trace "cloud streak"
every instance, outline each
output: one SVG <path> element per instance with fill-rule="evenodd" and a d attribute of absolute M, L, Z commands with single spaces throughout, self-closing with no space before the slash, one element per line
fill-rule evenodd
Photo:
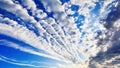
<path fill-rule="evenodd" d="M 112 17 L 116 16 L 115 12 L 119 14 L 119 1 L 108 0 L 104 1 L 91 0 L 89 1 L 75 0 L 71 0 L 65 3 L 63 3 L 59 0 L 51 1 L 53 0 L 48 0 L 46 1 L 42 0 L 38 0 L 41 4 L 36 4 L 37 0 L 8 0 L 0 0 L 0 7 L 2 11 L 6 11 L 16 16 L 17 20 L 11 18 L 3 13 L 0 14 L 0 34 L 2 34 L 10 37 L 27 44 L 29 46 L 25 47 L 24 47 L 18 43 L 15 43 L 6 39 L 0 39 L 0 44 L 9 44 L 8 47 L 12 47 L 12 48 L 20 50 L 20 51 L 29 53 L 40 56 L 46 57 L 50 59 L 59 61 L 60 62 L 66 63 L 66 65 L 60 65 L 60 67 L 71 68 L 77 68 L 82 67 L 84 68 L 101 67 L 99 66 L 106 67 L 108 63 L 112 65 L 114 59 L 114 63 L 119 61 L 116 60 L 119 59 L 119 56 L 113 55 L 111 57 L 107 56 L 110 54 L 114 54 L 120 50 L 114 50 L 117 47 L 119 47 L 119 32 L 120 34 L 119 27 L 119 18 L 120 16 L 116 17 L 118 18 L 117 20 Z M 21 65 L 37 67 L 36 65 L 26 64 L 12 61 L 8 58 L 1 56 L 1 61 L 18 65 Z M 114 15 L 109 15 L 112 11 Z M 109 8 L 113 8 L 117 10 L 112 10 Z M 38 6 L 42 6 L 43 9 L 39 9 L 41 8 Z M 105 19 L 107 21 L 101 21 Z M 100 58 L 102 59 L 99 63 Z M 96 66 L 93 65 L 95 62 Z M 29 47 L 33 47 L 34 48 L 29 48 Z M 112 53 L 111 50 L 112 50 L 114 51 Z M 115 67 L 117 67 L 116 64 Z M 106 57 L 103 56 L 105 55 Z M 107 59 L 110 58 L 112 59 Z"/>

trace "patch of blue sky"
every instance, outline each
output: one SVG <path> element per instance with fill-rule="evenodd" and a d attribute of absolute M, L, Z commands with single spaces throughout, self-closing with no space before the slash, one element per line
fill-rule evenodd
<path fill-rule="evenodd" d="M 80 25 L 81 27 L 84 23 L 85 18 L 84 15 L 80 15 L 77 11 L 81 8 L 80 7 L 79 5 L 71 5 L 70 9 L 75 12 L 73 13 L 75 14 L 69 15 L 67 16 L 73 16 L 78 29 L 80 28 Z"/>
<path fill-rule="evenodd" d="M 80 5 L 71 5 L 71 10 L 74 11 L 78 11 L 80 7 L 78 6 Z"/>
<path fill-rule="evenodd" d="M 85 17 L 83 15 L 79 15 L 76 21 L 74 22 L 76 23 L 78 28 L 84 24 Z"/>
<path fill-rule="evenodd" d="M 0 40 L 6 40 L 19 45 L 23 47 L 25 47 L 33 50 L 37 52 L 38 52 L 46 53 L 47 55 L 47 53 L 41 50 L 36 48 L 31 45 L 28 44 L 23 41 L 16 39 L 6 35 L 2 34 L 0 34 Z M 0 44 L 5 43 L 4 41 L 0 43 Z"/>
<path fill-rule="evenodd" d="M 85 17 L 84 15 L 78 15 L 77 19 L 75 21 L 77 27 L 81 33 L 81 37 L 85 37 L 83 36 L 87 33 L 83 32 L 83 29 L 80 27 L 84 25 Z"/>
<path fill-rule="evenodd" d="M 85 20 L 85 16 L 83 15 L 81 15 L 77 12 L 76 12 L 72 15 L 67 15 L 69 16 L 73 16 L 74 18 L 74 20 L 78 29 L 81 31 L 80 26 L 82 26 L 83 25 Z"/>
<path fill-rule="evenodd" d="M 35 60 L 35 61 L 40 62 L 47 62 L 50 63 L 48 62 L 55 64 L 56 66 L 59 62 L 60 63 L 62 64 L 63 62 L 48 58 L 44 57 L 45 56 L 40 56 L 33 54 L 32 54 L 25 52 L 21 51 L 18 49 L 16 49 L 8 46 L 10 45 L 13 46 L 11 44 L 7 44 L 7 42 L 0 42 L 0 55 L 1 55 L 11 58 L 19 60 L 23 60 L 24 62 L 24 60 L 28 61 L 32 61 L 31 62 Z M 47 53 L 39 49 L 35 48 L 28 44 L 22 41 L 15 39 L 11 37 L 9 37 L 5 35 L 0 34 L 0 40 L 6 40 L 14 43 L 19 45 L 20 46 L 27 48 L 29 48 L 37 52 L 38 52 L 42 53 L 47 54 Z"/>
<path fill-rule="evenodd" d="M 3 16 L 3 17 L 7 17 L 11 19 L 12 20 L 16 21 L 17 23 L 26 27 L 30 30 L 34 32 L 38 37 L 39 35 L 39 33 L 36 26 L 33 24 L 32 23 L 23 21 L 22 19 L 11 13 L 7 11 L 0 8 L 0 14 L 4 15 Z M 7 22 L 6 21 L 6 23 L 7 23 Z"/>
<path fill-rule="evenodd" d="M 4 15 L 1 17 L 5 18 L 6 17 L 11 19 L 12 20 L 16 21 L 18 24 L 23 25 L 25 23 L 21 23 L 24 21 L 18 17 L 10 12 L 9 12 L 5 10 L 0 8 L 0 14 Z"/>
<path fill-rule="evenodd" d="M 79 15 L 78 11 L 77 13 L 76 11 L 73 15 L 74 17 L 78 17 Z"/>
<path fill-rule="evenodd" d="M 90 12 L 97 15 L 96 16 L 100 15 L 99 14 L 99 12 L 101 8 L 101 6 L 99 2 L 94 3 L 96 4 L 96 5 L 92 11 Z"/>
<path fill-rule="evenodd" d="M 42 64 L 43 63 L 45 62 L 45 63 L 48 63 L 52 65 L 56 65 L 57 66 L 57 64 L 61 63 L 62 64 L 63 62 L 61 62 L 56 60 L 53 60 L 54 59 L 47 58 L 43 56 L 37 56 L 38 55 L 30 54 L 31 53 L 23 52 L 23 51 L 20 51 L 18 49 L 14 49 L 14 48 L 8 47 L 10 45 L 8 44 L 7 46 L 4 46 L 4 45 L 0 45 L 0 47 L 1 49 L 0 49 L 0 55 L 2 55 L 9 58 L 14 59 L 18 61 L 26 61 L 27 63 L 31 63 L 35 65 L 39 65 L 39 66 L 47 66 L 47 64 Z M 34 62 L 36 62 L 34 63 Z M 41 65 L 40 65 L 41 64 Z"/>
<path fill-rule="evenodd" d="M 29 22 L 25 22 L 25 27 L 26 27 L 31 31 L 32 31 L 37 35 L 35 36 L 40 36 L 38 29 L 35 25 L 35 24 Z"/>
<path fill-rule="evenodd" d="M 36 4 L 37 8 L 43 10 L 45 12 L 46 11 L 43 4 L 40 0 L 34 0 L 35 4 Z"/>
<path fill-rule="evenodd" d="M 1 66 L 0 67 L 3 68 L 14 68 L 12 67 L 17 68 L 33 68 L 28 66 L 23 66 L 12 64 L 5 62 L 0 60 L 0 64 Z"/>
<path fill-rule="evenodd" d="M 87 33 L 82 31 L 84 30 L 80 27 L 84 25 L 85 17 L 85 16 L 80 14 L 77 12 L 79 8 L 77 5 L 73 5 L 71 8 L 72 11 L 73 9 L 74 13 L 73 15 L 67 15 L 69 16 L 73 16 L 74 17 L 74 21 L 75 21 L 77 27 L 81 33 L 81 37 L 82 39 L 85 35 Z M 79 43 L 82 43 L 82 40 L 80 40 Z"/>
<path fill-rule="evenodd" d="M 71 0 L 59 0 L 63 3 L 62 4 L 69 2 Z"/>
<path fill-rule="evenodd" d="M 24 0 L 17 0 L 17 4 L 18 3 L 24 8 L 28 8 L 21 3 L 24 2 Z M 32 14 L 31 10 L 27 9 L 28 14 L 32 16 Z"/>
<path fill-rule="evenodd" d="M 29 21 L 25 22 L 27 21 L 24 21 L 20 18 L 10 12 L 6 11 L 7 10 L 0 9 L 0 13 L 4 15 L 3 16 L 7 17 L 17 22 L 19 22 L 17 23 L 26 27 L 30 30 L 34 32 L 38 37 L 39 35 L 39 33 L 36 26 Z M 37 8 L 41 9 L 45 12 L 46 12 L 49 17 L 51 16 L 52 18 L 53 13 L 51 12 L 52 13 L 48 13 L 45 9 L 43 5 L 39 0 L 35 0 L 35 2 L 37 6 Z M 28 11 L 28 12 L 31 16 L 31 11 L 29 10 Z M 21 1 L 19 0 L 18 1 L 21 5 Z M 36 17 L 33 18 L 37 19 L 38 22 L 38 18 Z"/>
<path fill-rule="evenodd" d="M 34 32 L 37 36 L 40 36 L 38 29 L 35 25 L 35 24 L 29 22 L 25 22 L 25 26 L 30 30 Z"/>
<path fill-rule="evenodd" d="M 8 46 L 0 45 L 0 49 L 1 47 L 0 51 L 0 55 L 2 55 L 9 58 L 17 60 L 24 61 L 25 60 L 26 61 L 35 60 L 39 60 L 38 57 L 40 56 L 38 56 L 24 52 L 18 50 L 11 47 L 8 47 L 9 45 Z M 38 62 L 43 61 L 43 58 L 40 58 L 42 59 Z"/>
<path fill-rule="evenodd" d="M 115 19 L 111 17 L 115 15 L 115 13 L 118 13 L 116 11 L 112 11 L 110 12 L 109 12 L 105 20 L 105 21 L 110 22 L 112 20 L 113 20 Z M 117 17 L 117 16 L 116 15 L 116 17 Z M 110 24 L 110 23 L 109 22 L 109 24 Z"/>
<path fill-rule="evenodd" d="M 92 11 L 91 9 L 90 15 L 91 19 L 90 23 L 90 27 L 93 27 L 93 24 L 97 22 L 96 21 L 100 18 L 99 17 L 100 12 L 99 14 L 101 7 L 100 3 L 97 2 L 95 3 L 96 5 Z"/>
<path fill-rule="evenodd" d="M 31 9 L 26 9 L 29 15 L 35 17 L 33 18 L 37 21 L 39 21 L 39 17 L 38 19 L 37 17 L 33 15 L 33 13 Z M 21 3 L 25 2 L 22 0 L 17 0 L 20 5 L 24 8 L 28 8 Z"/>
<path fill-rule="evenodd" d="M 44 10 L 42 11 L 46 13 L 48 17 L 53 17 L 54 12 L 50 12 L 46 11 L 46 10 L 43 4 L 40 0 L 34 0 L 35 4 L 36 4 L 37 8 L 42 10 Z"/>
<path fill-rule="evenodd" d="M 12 20 L 16 21 L 17 23 L 26 27 L 30 30 L 34 32 L 38 37 L 39 35 L 39 33 L 37 29 L 34 24 L 31 24 L 33 23 L 23 21 L 22 19 L 13 14 L 12 13 L 0 8 L 0 14 L 4 15 L 3 16 L 3 17 L 7 17 L 11 19 Z M 7 22 L 6 21 L 6 23 L 7 23 Z"/>
<path fill-rule="evenodd" d="M 96 2 L 95 4 L 97 5 L 94 7 L 95 8 L 91 10 L 90 15 L 91 19 L 89 23 L 91 23 L 89 25 L 89 29 L 90 27 L 93 31 L 94 33 L 97 28 L 99 31 L 99 27 L 98 26 L 94 26 L 95 23 L 99 24 L 101 23 L 96 22 L 99 20 L 100 14 L 99 16 L 101 7 L 100 3 Z"/>
<path fill-rule="evenodd" d="M 94 33 L 98 31 L 94 31 L 97 29 L 98 30 L 100 29 L 96 26 L 94 26 L 94 22 L 95 24 L 99 18 L 99 12 L 101 8 L 101 7 L 100 3 L 96 2 L 95 4 L 97 5 L 92 9 L 90 13 L 90 18 L 91 16 L 88 26 L 89 24 L 89 28 L 94 29 L 93 32 Z M 80 29 L 80 27 L 84 25 L 85 17 L 84 15 L 77 14 L 73 15 L 76 17 L 75 22 L 77 25 L 77 27 L 82 34 L 81 33 L 81 38 L 83 38 L 86 34 L 86 32 L 83 32 L 81 27 Z M 80 40 L 80 43 L 82 43 L 82 40 Z M 76 11 L 75 13 L 77 13 Z M 98 22 L 98 24 L 99 24 L 99 23 Z"/>

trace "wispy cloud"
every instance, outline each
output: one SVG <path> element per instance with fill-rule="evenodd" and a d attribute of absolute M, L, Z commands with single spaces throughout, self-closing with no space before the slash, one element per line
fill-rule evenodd
<path fill-rule="evenodd" d="M 120 9 L 118 7 L 118 1 L 109 0 L 103 1 L 88 0 L 90 1 L 84 0 L 86 1 L 80 0 L 71 0 L 66 3 L 62 4 L 63 3 L 59 0 L 54 0 L 56 1 L 48 0 L 46 1 L 42 0 L 38 0 L 38 2 L 41 2 L 42 8 L 46 8 L 44 9 L 39 9 L 41 8 L 37 6 L 40 4 L 36 4 L 35 0 L 23 0 L 19 1 L 15 0 L 0 0 L 0 6 L 1 10 L 10 12 L 12 14 L 16 16 L 18 20 L 14 20 L 8 17 L 4 16 L 5 14 L 0 13 L 0 34 L 3 34 L 11 37 L 26 43 L 27 45 L 28 43 L 28 47 L 23 47 L 19 45 L 21 44 L 13 43 L 11 39 L 11 41 L 4 40 L 0 40 L 0 44 L 9 44 L 8 46 L 19 50 L 23 52 L 25 52 L 45 57 L 56 60 L 67 64 L 65 65 L 60 65 L 60 67 L 70 68 L 80 68 L 78 67 L 86 68 L 90 68 L 88 67 L 93 65 L 91 64 L 95 62 L 98 68 L 101 64 L 102 66 L 101 62 L 96 61 L 100 59 L 98 59 L 99 54 L 101 55 L 100 57 L 105 64 L 107 62 L 107 60 L 104 60 L 103 56 L 106 55 L 108 58 L 108 54 L 112 54 L 114 53 L 109 50 L 114 48 L 113 44 L 117 46 L 115 47 L 119 47 L 119 32 L 120 34 L 119 27 L 119 20 L 113 20 L 111 23 L 112 18 L 110 16 L 111 20 L 109 21 L 104 21 L 100 22 L 100 19 L 106 19 L 111 11 L 110 9 L 111 7 L 112 6 L 118 10 L 117 13 Z M 14 61 L 9 58 L 2 56 L 0 57 L 1 61 L 18 65 L 30 66 L 35 67 L 39 67 L 39 66 L 28 64 L 30 63 L 26 64 L 24 62 Z M 72 8 L 71 10 L 71 6 L 76 7 L 72 5 L 75 5 L 79 8 L 77 9 L 75 7 L 74 12 Z M 41 51 L 37 51 L 31 48 L 27 48 L 31 46 L 37 49 Z M 110 58 L 114 59 L 108 61 L 113 61 L 118 58 L 118 55 L 117 56 L 117 58 L 115 58 L 116 56 Z M 108 25 L 110 21 L 111 26 L 109 26 Z M 96 6 L 100 6 L 97 9 Z M 113 22 L 115 23 L 113 25 L 112 22 Z M 110 27 L 110 29 L 106 28 Z M 22 21 L 17 21 L 20 20 Z M 101 33 L 100 35 L 98 34 Z"/>
<path fill-rule="evenodd" d="M 42 66 L 34 65 L 32 62 L 31 64 L 27 62 L 27 63 L 24 61 L 20 61 L 9 58 L 8 58 L 4 56 L 0 56 L 0 61 L 6 62 L 12 64 L 23 66 L 25 66 L 37 68 L 43 67 L 44 68 L 48 68 L 48 66 Z M 40 63 L 39 62 L 39 64 L 40 64 Z"/>

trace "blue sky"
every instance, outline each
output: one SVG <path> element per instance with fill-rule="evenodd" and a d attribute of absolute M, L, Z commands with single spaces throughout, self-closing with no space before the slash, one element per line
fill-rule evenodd
<path fill-rule="evenodd" d="M 66 66 L 74 68 L 81 68 L 79 67 L 91 68 L 100 63 L 101 68 L 102 67 L 106 67 L 101 62 L 107 64 L 105 60 L 103 59 L 108 59 L 103 56 L 105 55 L 109 58 L 113 58 L 113 60 L 109 59 L 109 61 L 116 61 L 117 63 L 118 56 L 115 56 L 116 52 L 119 56 L 119 51 L 117 47 L 119 48 L 119 39 L 116 39 L 116 37 L 119 37 L 119 25 L 117 20 L 119 20 L 120 16 L 116 14 L 120 14 L 119 11 L 119 1 L 115 0 L 115 1 L 110 0 L 109 2 L 107 1 L 94 1 L 90 0 L 90 1 L 68 0 L 54 0 L 56 1 L 48 0 L 0 0 L 0 67 L 3 68 L 51 68 L 66 67 Z M 110 37 L 108 37 L 110 33 L 112 33 L 110 39 L 110 40 L 105 41 Z M 113 55 L 109 57 L 109 54 Z M 110 65 L 112 66 L 112 62 L 110 62 L 111 64 Z M 110 28 L 114 30 L 112 30 L 108 29 Z M 117 25 L 115 24 L 113 23 L 117 23 Z M 104 35 L 105 33 L 106 31 L 106 35 Z M 92 64 L 95 63 L 95 65 Z M 104 43 L 106 44 L 101 44 Z"/>
<path fill-rule="evenodd" d="M 11 47 L 8 47 L 12 44 L 10 44 L 5 41 L 1 41 L 0 44 L 0 49 L 1 47 L 0 51 L 0 55 L 2 56 L 9 57 L 9 59 L 13 59 L 19 61 L 24 61 L 22 62 L 27 61 L 26 63 L 28 64 L 31 63 L 32 65 L 32 62 L 36 61 L 35 62 L 34 64 L 40 66 L 48 66 L 45 64 L 40 63 L 42 64 L 39 63 L 42 62 L 43 62 L 47 63 L 51 65 L 54 64 L 55 66 L 57 62 L 61 63 L 63 63 L 55 60 L 40 56 L 36 55 L 21 51 L 19 49 L 15 49 Z M 0 39 L 2 40 L 6 40 L 20 45 L 21 46 L 30 48 L 35 50 L 36 51 L 41 51 L 37 49 L 33 47 L 32 47 L 29 45 L 23 42 L 13 38 L 0 34 Z M 18 68 L 23 67 L 27 68 L 31 68 L 31 66 L 24 66 L 13 64 L 11 64 L 7 62 L 5 62 L 1 60 L 0 63 L 1 66 L 2 64 L 3 68 L 5 67 L 6 68 L 10 67 L 10 68 L 14 67 Z"/>

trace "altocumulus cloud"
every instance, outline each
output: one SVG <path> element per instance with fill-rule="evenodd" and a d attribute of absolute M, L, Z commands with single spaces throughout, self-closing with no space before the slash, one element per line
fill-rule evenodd
<path fill-rule="evenodd" d="M 120 23 L 119 25 L 120 19 L 119 21 L 120 15 L 120 2 L 117 0 L 104 0 L 106 1 L 99 0 L 101 1 L 95 0 L 64 0 L 31 0 L 0 0 L 0 46 L 1 48 L 5 48 L 5 50 L 1 49 L 0 56 L 0 61 L 15 65 L 28 67 L 29 68 L 83 68 L 119 68 L 120 66 L 120 54 L 119 56 L 120 48 L 120 35 L 119 37 L 120 31 Z M 4 54 L 8 52 L 9 52 L 10 55 Z M 24 58 L 19 58 L 21 57 L 24 55 Z M 13 51 L 16 54 L 12 54 Z M 18 54 L 22 54 L 22 56 L 21 55 Z M 32 58 L 27 58 L 30 57 Z"/>

